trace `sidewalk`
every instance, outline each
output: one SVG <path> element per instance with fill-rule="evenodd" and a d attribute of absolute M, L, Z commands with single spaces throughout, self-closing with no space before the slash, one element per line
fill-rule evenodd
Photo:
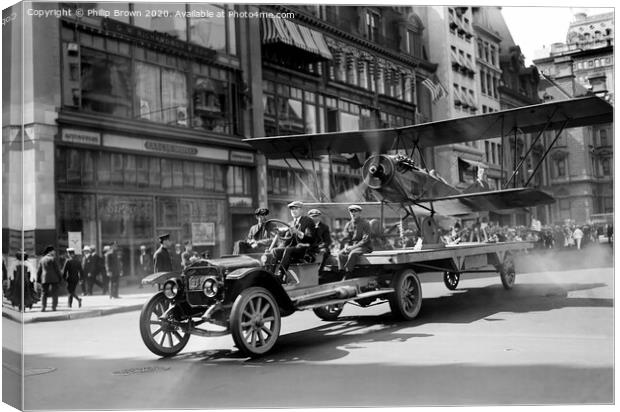
<path fill-rule="evenodd" d="M 119 299 L 110 299 L 108 295 L 101 295 L 101 290 L 96 288 L 95 295 L 91 296 L 80 296 L 82 299 L 82 307 L 78 308 L 78 303 L 74 300 L 72 309 L 68 307 L 68 296 L 59 296 L 57 311 L 51 311 L 51 299 L 48 299 L 46 312 L 41 312 L 41 301 L 34 305 L 32 309 L 27 308 L 23 314 L 9 304 L 6 299 L 3 299 L 2 316 L 20 322 L 27 323 L 53 321 L 60 321 L 101 316 L 124 312 L 140 310 L 145 302 L 157 292 L 157 285 L 151 285 L 140 288 L 136 284 L 119 287 Z"/>

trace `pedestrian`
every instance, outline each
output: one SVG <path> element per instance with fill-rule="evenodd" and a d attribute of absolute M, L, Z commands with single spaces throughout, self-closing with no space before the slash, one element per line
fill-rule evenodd
<path fill-rule="evenodd" d="M 138 273 L 141 278 L 149 275 L 153 273 L 153 258 L 147 250 L 146 245 L 140 245 L 140 253 L 138 261 Z M 139 280 L 139 288 L 142 288 L 142 284 Z"/>
<path fill-rule="evenodd" d="M 28 261 L 28 256 L 22 249 L 16 253 L 17 263 L 12 273 L 9 273 L 7 278 L 8 288 L 7 297 L 13 306 L 17 306 L 21 312 L 27 307 L 31 309 L 33 304 L 39 300 L 33 284 L 33 277 L 34 273 Z"/>
<path fill-rule="evenodd" d="M 37 282 L 41 284 L 42 290 L 41 300 L 42 302 L 42 312 L 46 311 L 48 297 L 52 297 L 52 311 L 56 311 L 58 302 L 58 289 L 61 279 L 61 273 L 55 258 L 56 256 L 54 246 L 48 245 L 43 252 L 43 256 L 39 263 L 37 270 Z"/>
<path fill-rule="evenodd" d="M 163 234 L 159 236 L 160 246 L 153 256 L 154 261 L 153 264 L 155 273 L 162 272 L 168 272 L 172 271 L 172 263 L 169 251 L 168 250 L 171 245 L 170 234 Z"/>
<path fill-rule="evenodd" d="M 93 295 L 93 291 L 95 284 L 104 291 L 105 289 L 102 284 L 98 279 L 98 276 L 100 272 L 100 263 L 97 255 L 93 252 L 93 248 L 86 245 L 83 249 L 83 260 L 82 264 L 84 273 L 86 288 L 86 295 Z"/>
<path fill-rule="evenodd" d="M 338 270 L 344 275 L 344 279 L 350 277 L 353 269 L 357 263 L 361 254 L 372 252 L 371 241 L 371 232 L 369 223 L 361 215 L 362 207 L 358 205 L 350 205 L 348 209 L 351 219 L 344 227 L 344 237 L 341 250 L 338 255 Z"/>
<path fill-rule="evenodd" d="M 106 273 L 109 280 L 109 298 L 112 299 L 119 298 L 119 290 L 118 292 L 120 278 L 121 274 L 121 266 L 120 261 L 118 257 L 117 250 L 118 247 L 115 241 L 113 244 L 109 246 L 107 251 L 104 256 Z"/>
<path fill-rule="evenodd" d="M 612 244 L 613 230 L 613 226 L 612 224 L 608 224 L 607 228 L 606 233 L 608 239 L 608 243 L 611 245 Z"/>
<path fill-rule="evenodd" d="M 93 245 L 91 245 L 92 254 L 95 259 L 96 268 L 97 272 L 97 277 L 101 279 L 100 282 L 102 289 L 102 295 L 108 294 L 109 279 L 106 273 L 105 265 L 105 261 L 103 256 L 96 253 L 96 247 Z M 104 246 L 103 252 L 104 256 L 109 249 L 109 246 Z"/>
<path fill-rule="evenodd" d="M 174 246 L 174 250 L 170 254 L 171 262 L 173 271 L 181 271 L 182 269 L 182 260 L 181 256 L 182 252 L 180 243 L 176 243 Z"/>
<path fill-rule="evenodd" d="M 182 270 L 186 270 L 184 269 L 199 258 L 199 256 L 193 249 L 193 245 L 191 240 L 187 240 L 184 244 L 184 249 L 185 249 L 181 255 L 181 262 Z"/>
<path fill-rule="evenodd" d="M 584 235 L 583 231 L 577 226 L 574 231 L 573 230 L 572 236 L 575 241 L 577 249 L 580 250 L 581 248 L 582 239 Z"/>
<path fill-rule="evenodd" d="M 71 309 L 74 297 L 78 302 L 78 307 L 82 307 L 82 299 L 77 296 L 76 291 L 78 284 L 83 283 L 84 277 L 85 279 L 83 268 L 81 263 L 75 254 L 75 250 L 71 248 L 66 249 L 67 255 L 67 260 L 66 260 L 62 270 L 62 277 L 67 283 L 67 289 L 69 294 L 68 299 L 68 307 Z"/>

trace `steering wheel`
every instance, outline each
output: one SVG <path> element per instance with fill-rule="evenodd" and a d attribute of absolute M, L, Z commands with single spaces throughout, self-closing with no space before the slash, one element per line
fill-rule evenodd
<path fill-rule="evenodd" d="M 271 224 L 275 224 L 278 231 L 279 239 L 284 240 L 286 241 L 291 239 L 293 235 L 292 234 L 292 227 L 286 222 L 279 219 L 270 219 L 265 221 L 265 225 Z M 281 233 L 280 228 L 280 227 L 285 226 L 288 230 L 283 234 Z"/>

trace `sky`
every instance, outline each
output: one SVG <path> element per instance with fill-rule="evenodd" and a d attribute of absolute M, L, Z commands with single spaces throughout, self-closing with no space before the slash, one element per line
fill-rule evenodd
<path fill-rule="evenodd" d="M 526 62 L 526 66 L 532 65 L 532 60 L 548 56 L 551 43 L 565 42 L 569 25 L 574 19 L 575 13 L 584 12 L 589 16 L 614 11 L 610 8 L 558 7 L 540 7 L 502 6 L 502 13 L 515 43 L 520 46 Z"/>

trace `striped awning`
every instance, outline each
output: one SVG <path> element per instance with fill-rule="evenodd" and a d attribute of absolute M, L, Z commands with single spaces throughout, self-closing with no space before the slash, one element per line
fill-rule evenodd
<path fill-rule="evenodd" d="M 322 34 L 314 30 L 285 19 L 268 18 L 270 19 L 262 19 L 262 30 L 263 28 L 262 40 L 263 44 L 267 45 L 272 44 L 285 44 L 289 46 L 295 47 L 313 55 L 318 59 L 332 60 L 333 57 Z"/>

